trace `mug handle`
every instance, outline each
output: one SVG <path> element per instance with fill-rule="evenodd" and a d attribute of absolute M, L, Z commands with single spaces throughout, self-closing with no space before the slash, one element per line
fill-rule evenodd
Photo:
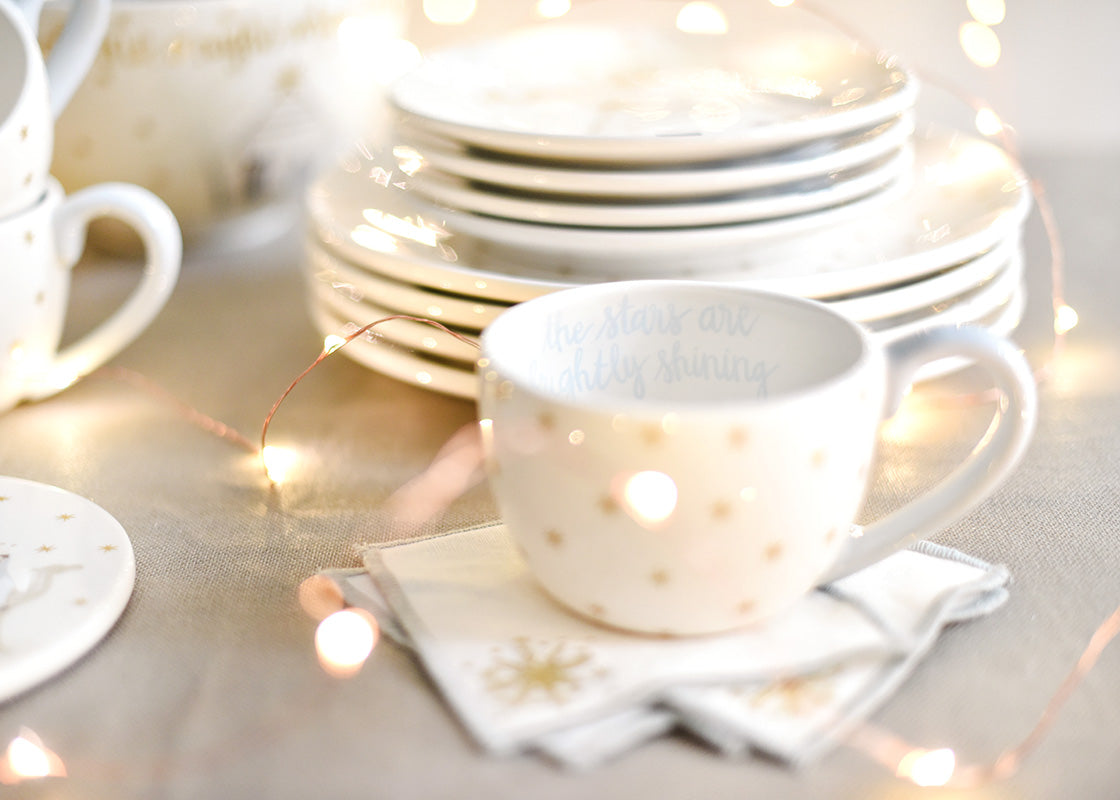
<path fill-rule="evenodd" d="M 29 400 L 38 400 L 58 392 L 113 357 L 147 328 L 166 303 L 177 281 L 182 257 L 182 236 L 176 220 L 162 200 L 146 190 L 130 184 L 106 183 L 79 190 L 65 199 L 55 213 L 53 221 L 58 256 L 62 268 L 71 269 L 82 256 L 88 224 L 98 217 L 111 217 L 123 221 L 136 231 L 143 243 L 145 261 L 140 281 L 126 300 L 118 309 L 81 339 L 69 345 L 55 356 L 37 386 L 30 386 L 24 397 Z"/>
<path fill-rule="evenodd" d="M 1005 479 L 1023 457 L 1037 421 L 1037 389 L 1027 360 L 1009 341 L 977 326 L 944 326 L 901 339 L 885 347 L 890 369 L 888 417 L 896 411 L 915 373 L 922 365 L 942 358 L 963 356 L 972 358 L 989 372 L 1000 395 L 999 404 L 986 433 L 963 463 L 931 490 L 863 529 L 862 536 L 851 538 L 821 583 L 833 582 L 861 569 L 959 519 L 969 509 L 983 500 Z"/>
<path fill-rule="evenodd" d="M 71 0 L 65 23 L 46 61 L 50 95 L 50 104 L 53 117 L 57 119 L 72 97 L 92 66 L 108 29 L 110 13 L 110 0 Z M 43 0 L 15 0 L 15 4 L 20 8 L 33 33 L 37 35 Z"/>

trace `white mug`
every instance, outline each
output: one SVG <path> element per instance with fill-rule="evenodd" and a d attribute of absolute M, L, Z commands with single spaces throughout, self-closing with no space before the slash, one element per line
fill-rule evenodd
<path fill-rule="evenodd" d="M 14 6 L 8 0 L 0 0 L 0 218 L 32 206 L 45 190 L 53 153 L 54 119 L 73 93 L 92 61 L 107 23 L 108 0 L 79 0 L 71 10 L 49 63 L 44 65 L 42 53 L 34 35 L 39 9 L 33 2 L 22 2 Z"/>
<path fill-rule="evenodd" d="M 103 184 L 65 196 L 60 185 L 52 180 L 40 201 L 27 210 L 0 220 L 0 325 L 0 412 L 24 400 L 37 400 L 56 393 L 113 357 L 147 327 L 165 304 L 176 284 L 182 253 L 181 236 L 173 216 L 162 201 L 139 187 L 120 184 Z M 104 215 L 131 225 L 145 246 L 144 265 L 138 285 L 119 308 L 84 337 L 58 351 L 70 290 L 70 270 L 81 256 L 89 221 Z"/>
<path fill-rule="evenodd" d="M 858 324 L 814 301 L 741 288 L 683 281 L 639 281 L 588 285 L 515 305 L 491 324 L 482 334 L 479 409 L 492 485 L 501 513 L 532 572 L 546 591 L 576 612 L 611 626 L 656 634 L 702 634 L 732 629 L 778 613 L 814 587 L 861 568 L 955 520 L 992 491 L 1020 460 L 1033 430 L 1037 402 L 1033 378 L 1024 358 L 1010 343 L 978 328 L 937 327 L 882 347 Z M 895 407 L 921 365 L 950 356 L 970 357 L 989 370 L 1004 398 L 996 423 L 970 456 L 942 484 L 861 531 L 852 525 L 867 493 L 879 424 Z"/>
<path fill-rule="evenodd" d="M 68 103 L 87 74 L 96 57 L 98 50 L 108 28 L 110 13 L 110 0 L 71 0 L 66 11 L 65 21 L 62 25 L 46 62 L 50 88 L 50 101 L 53 117 L 57 118 Z M 0 0 L 0 3 L 11 2 L 21 10 L 28 23 L 33 35 L 37 34 L 44 0 Z"/>

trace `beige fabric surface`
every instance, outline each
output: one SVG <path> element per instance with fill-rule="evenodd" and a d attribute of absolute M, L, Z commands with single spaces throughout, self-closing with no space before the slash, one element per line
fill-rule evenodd
<path fill-rule="evenodd" d="M 422 470 L 439 446 L 473 415 L 473 406 L 381 377 L 335 356 L 300 385 L 275 419 L 269 442 L 297 448 L 305 457 L 287 484 L 271 492 L 251 455 L 191 425 L 173 408 L 119 380 L 88 380 L 55 398 L 0 415 L 0 473 L 42 481 L 88 496 L 118 518 L 132 537 L 137 559 L 137 588 L 119 624 L 93 652 L 55 679 L 0 707 L 0 743 L 31 727 L 65 760 L 70 776 L 1 790 L 5 796 L 39 798 L 544 798 L 902 798 L 916 793 L 860 754 L 844 748 L 802 773 L 762 761 L 724 759 L 684 737 L 666 738 L 586 775 L 567 775 L 534 758 L 497 759 L 479 754 L 406 651 L 384 641 L 356 679 L 332 679 L 316 664 L 313 624 L 295 600 L 299 582 L 321 568 L 358 566 L 358 544 L 386 537 L 376 509 L 392 490 Z M 1120 155 L 1035 158 L 1027 162 L 1047 183 L 1068 250 L 1067 297 L 1082 316 L 1054 376 L 1043 386 L 1041 423 L 1025 463 L 995 497 L 935 539 L 984 559 L 1008 565 L 1014 579 L 1009 604 L 991 618 L 948 632 L 874 722 L 926 747 L 954 746 L 963 761 L 988 762 L 1027 733 L 1095 628 L 1120 602 L 1120 341 L 1118 239 Z M 148 332 L 114 362 L 156 381 L 189 404 L 256 438 L 270 404 L 320 349 L 303 306 L 295 231 L 291 239 L 251 256 L 190 257 L 170 305 Z M 1110 649 L 1020 773 L 982 796 L 1022 800 L 1114 798 L 1120 782 L 1120 650 Z M 909 425 L 892 428 L 882 451 L 880 484 L 867 515 L 874 516 L 951 466 L 983 431 L 990 408 L 954 407 L 943 398 L 955 385 L 940 384 L 915 393 Z M 1045 356 L 1049 315 L 1047 258 L 1036 215 L 1027 238 L 1032 300 L 1021 338 L 1033 357 Z M 94 257 L 78 273 L 74 315 L 79 328 L 111 304 L 132 278 L 126 270 Z M 486 521 L 494 515 L 490 498 L 481 487 L 459 501 L 432 531 Z"/>

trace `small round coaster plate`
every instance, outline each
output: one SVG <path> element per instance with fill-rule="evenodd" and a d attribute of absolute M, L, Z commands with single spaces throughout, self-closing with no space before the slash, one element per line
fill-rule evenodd
<path fill-rule="evenodd" d="M 17 478 L 0 477 L 0 702 L 10 698 L 50 678 L 79 659 L 103 638 L 122 613 L 133 590 L 136 563 L 129 537 L 116 519 L 91 501 L 58 488 Z"/>

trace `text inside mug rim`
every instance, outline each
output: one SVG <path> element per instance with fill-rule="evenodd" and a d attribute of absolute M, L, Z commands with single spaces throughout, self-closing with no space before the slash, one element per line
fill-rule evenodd
<path fill-rule="evenodd" d="M 479 381 L 500 383 L 499 394 L 510 391 L 527 392 L 545 401 L 593 410 L 655 416 L 674 411 L 717 411 L 742 407 L 784 404 L 798 397 L 814 396 L 863 373 L 876 350 L 867 332 L 857 323 L 818 302 L 798 297 L 740 286 L 717 286 L 704 282 L 681 280 L 645 280 L 588 285 L 550 294 L 514 306 L 489 325 L 482 335 Z M 624 307 L 633 299 L 643 302 L 701 301 L 748 301 L 765 312 L 778 312 L 782 319 L 768 325 L 769 331 L 797 332 L 796 321 L 812 320 L 812 329 L 800 335 L 813 354 L 774 380 L 783 365 L 736 352 L 729 354 L 707 353 L 685 332 L 662 329 L 664 348 L 639 355 L 634 351 L 615 350 L 613 341 L 606 359 L 601 349 L 584 359 L 583 341 L 600 337 L 604 328 L 611 328 L 612 338 L 617 335 L 618 302 Z M 752 333 L 744 327 L 742 331 L 716 332 L 717 347 Z M 554 327 L 550 316 L 574 311 L 586 315 Z M 588 330 L 586 314 L 603 313 L 599 330 Z M 777 352 L 800 354 L 795 345 L 777 345 Z M 730 324 L 753 325 L 754 321 L 740 315 L 740 322 L 729 319 Z M 666 392 L 659 382 L 679 385 Z M 690 318 L 692 326 L 702 317 L 702 312 Z M 676 337 L 686 341 L 684 348 L 678 345 Z M 640 346 L 657 347 L 646 340 Z M 690 392 L 684 384 L 696 384 Z M 669 315 L 664 324 L 675 322 Z M 767 354 L 776 350 L 765 345 Z"/>

